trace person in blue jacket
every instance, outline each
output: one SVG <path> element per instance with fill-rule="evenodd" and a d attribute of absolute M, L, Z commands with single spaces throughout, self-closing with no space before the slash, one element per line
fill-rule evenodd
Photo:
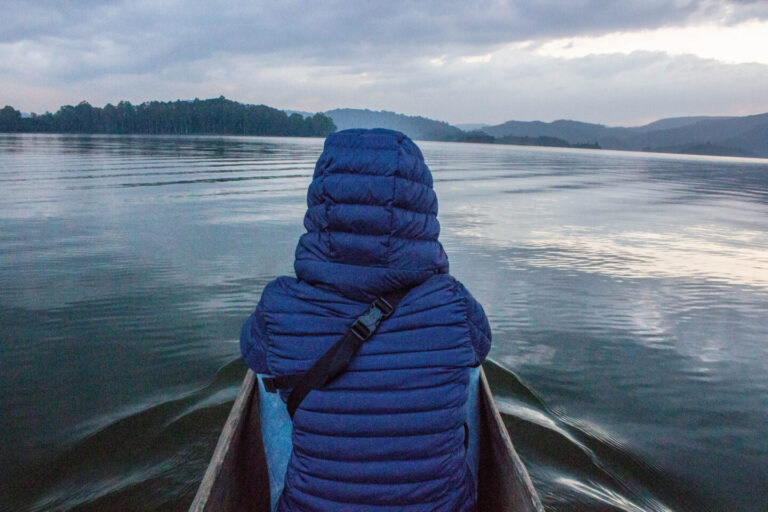
<path fill-rule="evenodd" d="M 281 276 L 267 285 L 256 308 L 243 327 L 240 344 L 244 360 L 255 372 L 277 376 L 305 373 L 349 328 L 377 297 L 393 290 L 409 289 L 394 312 L 358 350 L 345 372 L 322 388 L 310 391 L 293 416 L 292 450 L 277 510 L 286 511 L 475 511 L 475 489 L 466 456 L 466 409 L 470 369 L 481 364 L 490 350 L 491 330 L 482 307 L 450 273 L 447 257 L 438 239 L 437 201 L 432 176 L 418 147 L 405 134 L 385 129 L 338 131 L 327 138 L 308 190 L 304 233 L 295 251 L 295 277 Z M 282 399 L 287 400 L 289 390 L 281 390 Z"/>

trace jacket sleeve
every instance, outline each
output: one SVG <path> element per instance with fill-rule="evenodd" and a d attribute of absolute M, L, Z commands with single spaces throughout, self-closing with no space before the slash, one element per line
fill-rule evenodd
<path fill-rule="evenodd" d="M 480 304 L 461 283 L 457 281 L 458 289 L 459 294 L 463 297 L 466 306 L 467 320 L 469 326 L 471 341 L 475 355 L 475 360 L 473 366 L 478 366 L 484 361 L 490 351 L 491 343 L 491 329 L 486 315 L 483 308 Z"/>
<path fill-rule="evenodd" d="M 242 356 L 248 367 L 258 373 L 270 373 L 267 364 L 266 356 L 269 343 L 267 335 L 266 323 L 263 313 L 263 294 L 262 298 L 254 311 L 245 322 L 242 327 L 240 341 L 240 347 Z"/>

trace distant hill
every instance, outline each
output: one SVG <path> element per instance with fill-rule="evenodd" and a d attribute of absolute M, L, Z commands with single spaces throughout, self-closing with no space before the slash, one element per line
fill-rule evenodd
<path fill-rule="evenodd" d="M 521 145 L 530 146 L 561 147 L 572 147 L 586 149 L 601 149 L 597 143 L 583 143 L 571 144 L 562 139 L 546 136 L 531 137 L 523 136 L 504 136 L 495 139 L 493 142 L 499 144 Z"/>
<path fill-rule="evenodd" d="M 559 120 L 549 123 L 538 121 L 527 122 L 521 121 L 509 121 L 500 125 L 484 127 L 482 130 L 496 138 L 509 136 L 518 137 L 537 137 L 542 136 L 562 139 L 571 143 L 582 143 L 593 142 L 605 135 L 612 129 L 603 125 L 567 120 Z"/>
<path fill-rule="evenodd" d="M 714 146 L 731 148 L 737 150 L 744 156 L 768 156 L 768 137 L 764 136 L 768 129 L 768 112 L 767 114 L 739 117 L 705 119 L 683 127 L 651 131 L 626 138 L 620 141 L 621 145 L 630 149 L 653 150 L 670 146 L 703 145 L 709 144 Z"/>
<path fill-rule="evenodd" d="M 296 114 L 300 115 L 304 118 L 310 117 L 314 116 L 315 113 L 306 111 L 290 110 L 284 109 L 283 111 L 288 115 Z"/>
<path fill-rule="evenodd" d="M 483 131 L 497 138 L 510 137 L 551 137 L 561 139 L 573 145 L 592 144 L 597 143 L 601 148 L 612 149 L 702 154 L 768 157 L 768 113 L 757 115 L 738 117 L 691 117 L 663 119 L 640 127 L 612 127 L 575 121 L 560 120 L 549 123 L 537 121 L 530 122 L 510 121 L 499 125 L 485 127 Z"/>
<path fill-rule="evenodd" d="M 464 131 L 447 123 L 419 116 L 410 116 L 387 111 L 373 111 L 366 109 L 337 109 L 327 111 L 325 115 L 331 118 L 339 130 L 354 128 L 373 128 L 378 127 L 401 131 L 413 139 L 422 140 L 453 141 L 464 141 Z"/>
<path fill-rule="evenodd" d="M 685 117 L 665 118 L 648 124 L 643 126 L 635 127 L 628 129 L 638 132 L 646 132 L 658 130 L 678 128 L 694 124 L 700 121 L 716 119 L 729 119 L 732 117 L 700 116 L 692 116 L 690 117 Z"/>
<path fill-rule="evenodd" d="M 688 144 L 676 146 L 654 148 L 652 151 L 662 153 L 674 153 L 700 155 L 723 156 L 734 156 L 747 157 L 752 156 L 752 154 L 738 148 L 713 144 L 709 142 L 702 144 Z"/>
<path fill-rule="evenodd" d="M 490 125 L 483 123 L 466 123 L 464 124 L 455 124 L 456 127 L 466 132 L 481 130 Z"/>
<path fill-rule="evenodd" d="M 387 111 L 376 111 L 357 109 L 338 109 L 324 112 L 332 120 L 339 130 L 354 128 L 370 128 L 381 127 L 400 131 L 414 139 L 426 140 L 476 143 L 563 147 L 580 147 L 599 148 L 598 144 L 571 144 L 567 141 L 557 137 L 543 136 L 530 137 L 522 136 L 495 136 L 484 130 L 473 129 L 469 130 L 464 130 L 444 122 L 418 116 L 409 116 Z M 461 125 L 466 128 L 488 126 L 481 124 Z"/>

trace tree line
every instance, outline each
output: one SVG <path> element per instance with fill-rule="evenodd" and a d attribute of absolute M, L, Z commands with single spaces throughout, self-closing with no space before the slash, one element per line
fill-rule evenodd
<path fill-rule="evenodd" d="M 120 101 L 117 105 L 107 104 L 104 108 L 95 107 L 84 101 L 75 106 L 62 106 L 56 113 L 34 114 L 26 117 L 9 105 L 0 110 L 0 132 L 47 133 L 157 134 L 194 135 L 216 134 L 229 135 L 260 135 L 324 137 L 335 131 L 336 127 L 331 118 L 321 113 L 306 118 L 299 114 L 289 115 L 282 111 L 265 105 L 247 105 L 220 97 L 214 99 L 166 102 L 152 101 L 134 105 L 127 101 Z"/>

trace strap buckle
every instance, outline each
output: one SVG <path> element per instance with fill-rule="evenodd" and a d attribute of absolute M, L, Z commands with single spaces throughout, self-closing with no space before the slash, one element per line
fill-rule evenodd
<path fill-rule="evenodd" d="M 360 318 L 356 319 L 350 328 L 350 331 L 358 338 L 363 342 L 367 341 L 370 337 L 372 333 L 371 329 L 360 320 L 361 316 Z"/>
<path fill-rule="evenodd" d="M 367 341 L 376 330 L 382 320 L 387 318 L 394 312 L 394 307 L 388 301 L 379 296 L 371 305 L 370 309 L 364 314 L 357 318 L 350 328 L 353 334 L 358 337 L 361 341 Z"/>
<path fill-rule="evenodd" d="M 386 300 L 382 297 L 378 297 L 372 304 L 372 307 L 379 309 L 382 313 L 382 319 L 388 318 L 394 312 L 394 307 Z"/>
<path fill-rule="evenodd" d="M 351 332 L 361 340 L 364 342 L 368 340 L 376 330 L 381 321 L 384 317 L 384 312 L 374 303 L 366 313 L 357 318 L 350 328 Z"/>

